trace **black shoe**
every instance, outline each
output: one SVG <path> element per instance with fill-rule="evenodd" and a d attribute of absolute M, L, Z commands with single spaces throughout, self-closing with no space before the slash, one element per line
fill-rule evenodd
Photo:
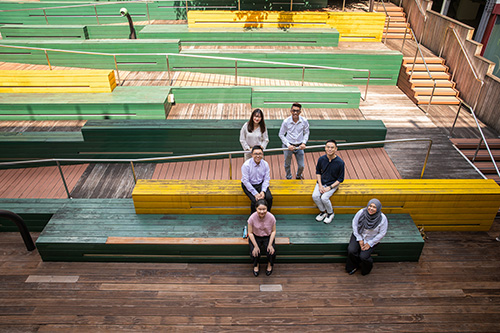
<path fill-rule="evenodd" d="M 266 276 L 270 276 L 272 274 L 273 270 L 273 269 L 272 267 L 270 271 L 268 270 L 266 270 Z"/>
<path fill-rule="evenodd" d="M 259 273 L 259 269 L 258 271 L 253 270 L 253 275 L 256 277 L 258 277 Z"/>
<path fill-rule="evenodd" d="M 353 275 L 357 270 L 357 268 L 355 268 L 347 273 L 350 275 Z"/>

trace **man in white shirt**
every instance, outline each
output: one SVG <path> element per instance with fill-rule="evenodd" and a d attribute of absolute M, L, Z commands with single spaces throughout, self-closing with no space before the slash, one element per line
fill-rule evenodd
<path fill-rule="evenodd" d="M 292 157 L 295 154 L 298 167 L 295 179 L 303 179 L 302 173 L 304 169 L 304 150 L 309 137 L 309 123 L 304 117 L 300 116 L 301 110 L 301 104 L 297 103 L 294 103 L 291 108 L 291 116 L 285 119 L 282 124 L 279 132 L 279 136 L 282 141 L 283 147 L 288 149 L 284 151 L 286 178 L 292 180 L 292 176 L 290 168 Z"/>
<path fill-rule="evenodd" d="M 255 205 L 258 200 L 265 199 L 267 203 L 269 213 L 271 210 L 273 198 L 269 188 L 270 176 L 270 169 L 268 163 L 263 158 L 263 151 L 262 147 L 257 145 L 252 148 L 252 158 L 247 160 L 241 167 L 242 177 L 242 187 L 244 192 L 251 199 L 251 213 L 255 213 L 256 209 Z"/>

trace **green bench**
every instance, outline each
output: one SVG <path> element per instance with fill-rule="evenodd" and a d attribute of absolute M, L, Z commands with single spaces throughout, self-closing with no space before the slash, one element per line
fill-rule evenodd
<path fill-rule="evenodd" d="M 154 118 L 165 119 L 165 115 L 171 106 L 167 101 L 167 96 L 170 91 L 170 87 L 153 86 L 125 87 L 119 86 L 111 93 L 48 93 L 44 94 L 10 93 L 0 94 L 0 120 L 38 120 L 79 119 L 149 119 Z"/>
<path fill-rule="evenodd" d="M 55 213 L 71 201 L 71 199 L 0 199 L 0 209 L 11 211 L 22 217 L 30 232 L 41 232 L 45 226 Z M 19 230 L 14 222 L 0 217 L 0 232 L 16 232 Z M 96 203 L 100 200 L 94 200 Z"/>
<path fill-rule="evenodd" d="M 240 151 L 239 132 L 245 120 L 209 120 L 205 119 L 193 120 L 88 120 L 80 132 L 0 132 L 0 144 L 2 148 L 1 161 L 24 159 L 47 158 L 135 158 L 206 153 L 206 146 L 210 145 L 210 152 Z M 323 144 L 327 139 L 334 138 L 340 143 L 384 140 L 387 130 L 382 121 L 378 120 L 310 120 L 311 132 L 309 145 Z M 278 135 L 282 120 L 266 120 L 270 139 L 269 148 L 281 148 L 281 142 Z"/>
<path fill-rule="evenodd" d="M 180 39 L 182 46 L 193 45 L 270 45 L 274 46 L 278 45 L 291 46 L 325 46 L 334 47 L 338 46 L 339 34 L 335 29 L 290 29 L 286 30 L 275 28 L 252 29 L 248 30 L 239 28 L 190 28 L 186 25 L 152 25 L 142 28 L 138 34 L 138 38 L 157 39 Z"/>
<path fill-rule="evenodd" d="M 55 213 L 36 242 L 39 253 L 44 261 L 129 261 L 162 262 L 249 262 L 248 241 L 242 239 L 243 228 L 246 224 L 248 215 L 135 215 L 131 199 L 106 199 L 99 203 L 94 200 L 78 199 L 70 202 Z M 316 222 L 313 215 L 277 215 L 278 262 L 344 262 L 348 243 L 352 230 L 352 214 L 338 214 L 331 226 Z M 419 232 L 409 215 L 389 214 L 389 231 L 374 253 L 375 261 L 418 261 L 424 244 Z"/>
<path fill-rule="evenodd" d="M 146 71 L 167 71 L 167 61 L 165 56 L 155 53 L 179 53 L 180 47 L 180 42 L 177 38 L 173 40 L 157 39 L 152 40 L 144 39 L 88 39 L 84 40 L 70 39 L 4 39 L 0 44 L 10 46 L 20 46 L 38 48 L 110 54 L 131 54 L 129 55 L 116 55 L 116 63 L 119 70 Z M 115 61 L 112 55 L 72 53 L 48 51 L 48 56 L 52 66 L 61 66 L 106 69 L 115 69 Z M 47 65 L 47 58 L 43 50 L 21 50 L 17 48 L 0 47 L 0 61 Z M 150 55 L 143 55 L 143 53 L 150 53 Z"/>

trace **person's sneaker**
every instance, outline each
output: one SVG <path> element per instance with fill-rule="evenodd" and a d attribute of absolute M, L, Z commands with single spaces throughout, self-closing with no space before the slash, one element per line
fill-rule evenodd
<path fill-rule="evenodd" d="M 296 176 L 296 180 L 303 180 L 304 179 L 303 175 L 299 175 L 301 176 Z"/>
<path fill-rule="evenodd" d="M 323 221 L 328 214 L 326 212 L 322 212 L 316 216 L 316 221 L 320 222 Z"/>
<path fill-rule="evenodd" d="M 328 216 L 322 221 L 326 224 L 327 224 L 331 223 L 333 219 L 335 214 L 333 212 L 332 214 L 328 214 Z"/>
<path fill-rule="evenodd" d="M 496 241 L 500 242 L 500 236 L 496 238 Z"/>
<path fill-rule="evenodd" d="M 329 215 L 325 212 L 319 212 L 321 213 L 317 215 L 315 219 L 317 220 L 315 221 L 321 222 Z"/>

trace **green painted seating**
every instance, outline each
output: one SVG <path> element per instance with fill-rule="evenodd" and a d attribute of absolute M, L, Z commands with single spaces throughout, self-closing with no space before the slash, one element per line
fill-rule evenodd
<path fill-rule="evenodd" d="M 166 99 L 171 88 L 154 86 L 127 87 L 119 86 L 111 93 L 50 93 L 44 94 L 10 93 L 0 94 L 0 120 L 25 120 L 88 119 L 128 119 L 155 118 L 164 119 L 166 110 L 171 106 Z"/>
<path fill-rule="evenodd" d="M 30 232 L 41 232 L 52 216 L 60 209 L 70 202 L 71 202 L 71 199 L 0 199 L 0 209 L 13 212 L 22 217 Z M 0 232 L 16 232 L 18 229 L 14 222 L 6 219 L 0 218 Z"/>
<path fill-rule="evenodd" d="M 191 45 L 274 45 L 297 46 L 328 46 L 333 47 L 338 46 L 339 34 L 335 29 L 301 29 L 299 28 L 286 30 L 274 28 L 253 29 L 233 28 L 190 28 L 186 25 L 150 25 L 143 28 L 138 34 L 138 38 L 157 39 L 180 39 L 182 46 Z"/>
<path fill-rule="evenodd" d="M 247 220 L 248 215 L 135 215 L 131 199 L 105 199 L 99 203 L 94 200 L 79 199 L 70 202 L 55 213 L 36 242 L 40 255 L 44 261 L 135 261 L 158 262 L 248 262 L 248 242 L 242 239 L 242 232 Z M 313 215 L 277 215 L 278 262 L 344 262 L 350 235 L 352 231 L 351 223 L 353 214 L 339 214 L 331 226 L 316 222 Z M 388 233 L 376 250 L 374 257 L 376 261 L 418 261 L 424 243 L 415 225 L 409 215 L 388 215 L 389 223 Z"/>

